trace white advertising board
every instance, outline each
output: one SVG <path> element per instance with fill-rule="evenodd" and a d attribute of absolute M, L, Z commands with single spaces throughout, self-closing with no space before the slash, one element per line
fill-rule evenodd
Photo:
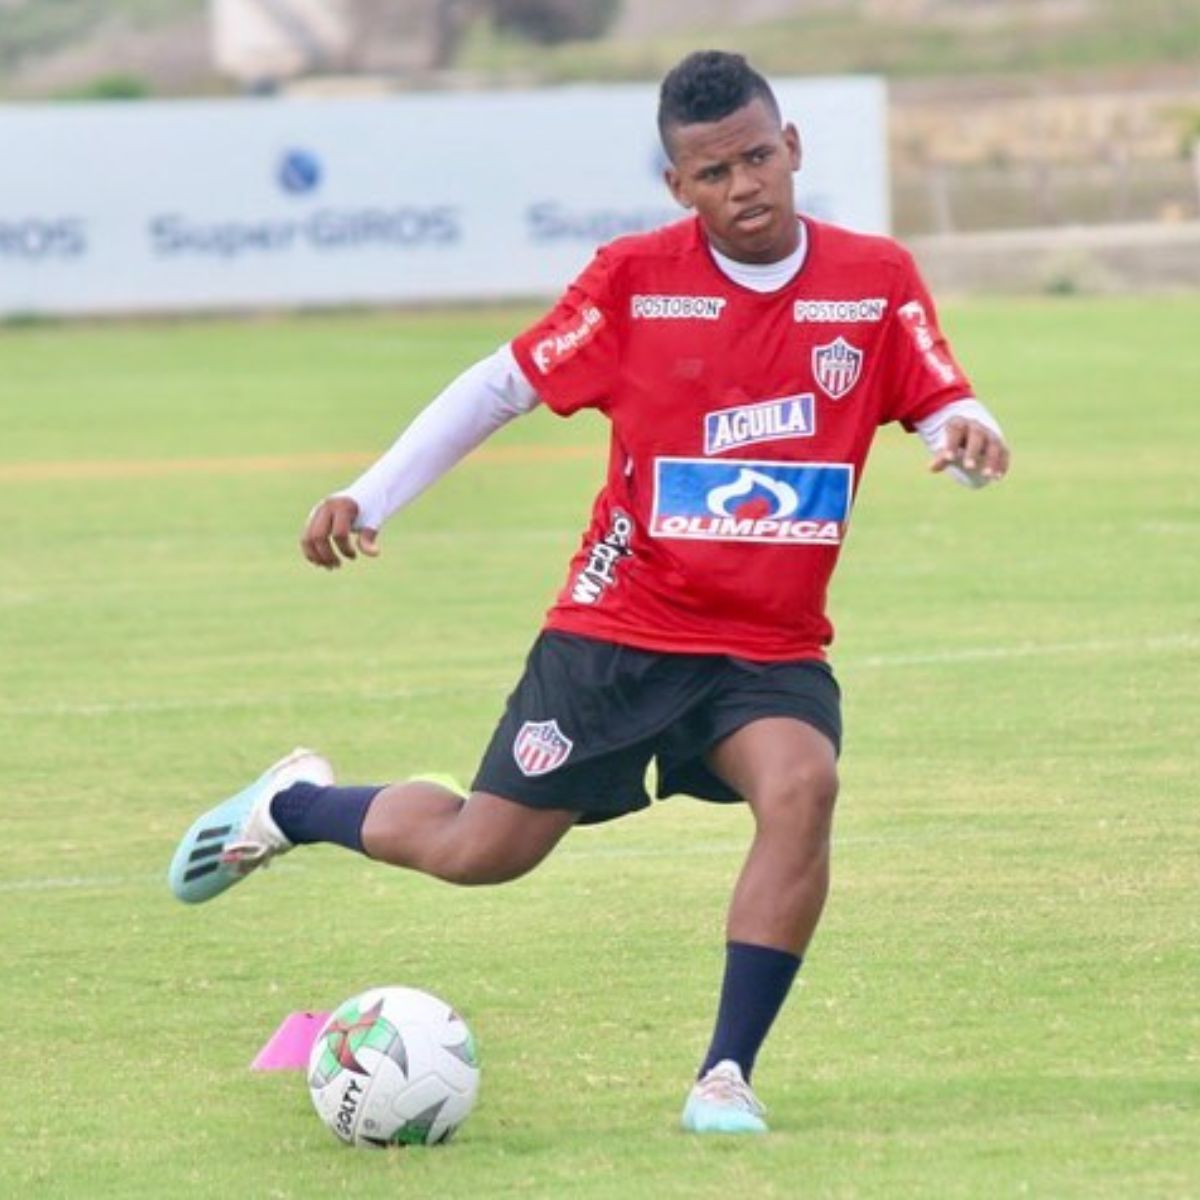
<path fill-rule="evenodd" d="M 415 95 L 373 100 L 257 100 L 7 106 L 0 111 L 0 314 L 73 314 L 471 300 L 555 295 L 586 262 L 595 246 L 619 234 L 654 227 L 683 215 L 665 189 L 655 123 L 657 92 L 650 84 L 527 92 Z M 878 79 L 849 77 L 776 82 L 781 107 L 799 127 L 805 150 L 797 197 L 802 211 L 868 232 L 885 232 L 889 226 L 884 85 Z"/>

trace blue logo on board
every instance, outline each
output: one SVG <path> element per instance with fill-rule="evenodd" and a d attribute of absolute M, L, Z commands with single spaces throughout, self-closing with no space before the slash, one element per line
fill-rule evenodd
<path fill-rule="evenodd" d="M 319 187 L 322 177 L 322 168 L 319 159 L 311 152 L 301 149 L 291 149 L 284 154 L 278 168 L 277 178 L 282 189 L 292 195 L 306 195 L 312 193 Z"/>
<path fill-rule="evenodd" d="M 853 468 L 851 464 L 791 463 L 764 461 L 659 458 L 655 465 L 655 493 L 649 532 L 656 537 L 782 544 L 840 544 L 848 520 L 853 490 Z"/>

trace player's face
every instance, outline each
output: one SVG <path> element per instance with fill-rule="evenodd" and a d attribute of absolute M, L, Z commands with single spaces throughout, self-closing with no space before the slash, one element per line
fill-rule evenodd
<path fill-rule="evenodd" d="M 664 176 L 675 199 L 697 213 L 715 249 L 735 260 L 756 264 L 779 261 L 795 249 L 799 239 L 794 200 L 793 175 L 800 166 L 800 140 L 793 124 L 782 127 L 768 104 L 759 97 L 719 121 L 675 126 L 669 132 L 673 161 Z"/>

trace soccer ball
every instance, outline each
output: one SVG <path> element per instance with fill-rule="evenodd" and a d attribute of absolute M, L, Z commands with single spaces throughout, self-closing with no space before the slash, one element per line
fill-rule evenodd
<path fill-rule="evenodd" d="M 475 1041 L 465 1022 L 449 1005 L 429 993 L 406 987 L 379 987 L 362 993 L 341 1004 L 321 1029 L 311 1051 L 307 1077 L 310 1094 L 319 1116 L 335 1135 L 345 1143 L 360 1146 L 435 1144 L 447 1141 L 470 1113 L 478 1090 L 479 1070 Z"/>

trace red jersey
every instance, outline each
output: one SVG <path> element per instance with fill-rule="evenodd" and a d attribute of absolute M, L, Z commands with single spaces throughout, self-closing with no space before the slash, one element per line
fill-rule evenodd
<path fill-rule="evenodd" d="M 932 302 L 907 251 L 888 238 L 862 235 L 807 219 L 808 255 L 796 276 L 780 290 L 762 295 L 733 282 L 717 267 L 697 218 L 653 232 L 620 239 L 601 249 L 551 312 L 512 343 L 517 362 L 544 403 L 564 417 L 586 406 L 602 410 L 612 427 L 607 480 L 594 505 L 591 523 L 545 625 L 549 628 L 657 651 L 727 654 L 761 661 L 821 657 L 833 631 L 825 613 L 827 587 L 847 531 L 853 497 L 877 427 L 895 420 L 911 425 L 972 392 L 938 328 Z"/>

